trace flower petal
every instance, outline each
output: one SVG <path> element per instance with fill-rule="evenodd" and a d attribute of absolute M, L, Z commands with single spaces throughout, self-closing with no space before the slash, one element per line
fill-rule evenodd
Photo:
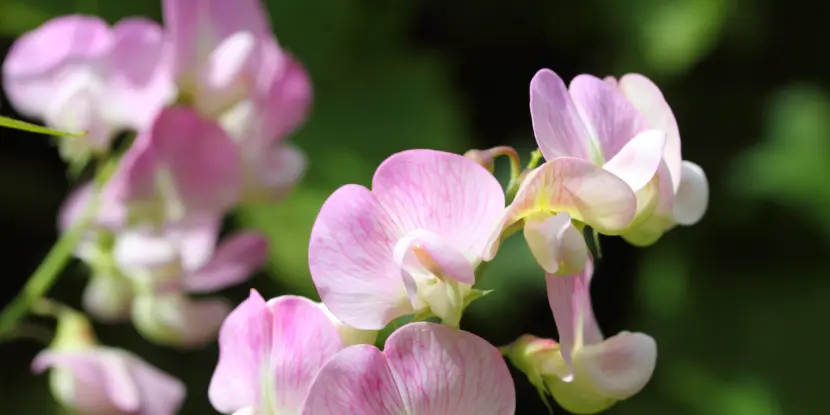
<path fill-rule="evenodd" d="M 408 150 L 391 155 L 378 167 L 373 178 L 372 191 L 389 215 L 400 235 L 419 229 L 429 231 L 439 236 L 449 245 L 475 260 L 481 257 L 491 235 L 495 231 L 504 209 L 504 195 L 500 184 L 486 169 L 461 155 L 433 150 Z"/>
<path fill-rule="evenodd" d="M 620 78 L 618 86 L 624 95 L 645 118 L 648 122 L 650 128 L 664 131 L 666 135 L 666 145 L 664 149 L 663 157 L 670 171 L 673 185 L 673 189 L 676 193 L 680 184 L 681 172 L 681 143 L 678 126 L 672 111 L 659 88 L 645 76 L 638 74 L 628 74 Z"/>
<path fill-rule="evenodd" d="M 591 136 L 599 146 L 605 161 L 612 159 L 633 137 L 647 129 L 648 125 L 645 119 L 620 91 L 611 87 L 600 79 L 590 75 L 579 75 L 572 80 L 569 91 L 587 126 Z"/>
<path fill-rule="evenodd" d="M 258 36 L 270 34 L 270 28 L 264 7 L 261 0 L 163 0 L 163 18 L 172 44 L 174 60 L 174 71 L 179 76 L 186 75 L 205 63 L 208 55 L 225 39 L 236 32 L 246 31 Z"/>
<path fill-rule="evenodd" d="M 218 298 L 212 298 L 195 300 L 177 293 L 163 294 L 148 294 L 142 293 L 134 298 L 132 313 L 134 323 L 138 331 L 144 336 L 150 340 L 160 344 L 184 348 L 197 348 L 213 340 L 223 321 L 232 309 L 226 300 Z"/>
<path fill-rule="evenodd" d="M 268 301 L 268 307 L 274 316 L 273 338 L 271 348 L 271 367 L 266 372 L 266 376 L 273 376 L 270 392 L 274 393 L 272 413 L 297 413 L 301 410 L 313 380 L 326 362 L 342 349 L 342 342 L 338 331 L 323 311 L 312 301 L 306 298 L 293 296 L 282 296 Z"/>
<path fill-rule="evenodd" d="M 165 105 L 175 97 L 175 87 L 169 71 L 169 65 L 165 53 L 167 52 L 163 30 L 158 23 L 144 18 L 128 18 L 120 21 L 112 28 L 113 46 L 103 63 L 104 69 L 104 77 L 107 83 L 107 105 L 105 109 L 111 119 L 122 125 L 141 130 L 149 128 L 154 118 Z"/>
<path fill-rule="evenodd" d="M 256 290 L 251 290 L 249 298 L 244 301 L 226 317 L 219 332 L 219 359 L 210 383 L 208 394 L 210 402 L 217 411 L 228 414 L 250 406 L 258 407 L 262 402 L 260 393 L 264 390 L 261 384 L 263 377 L 263 368 L 267 366 L 273 340 L 273 316 L 265 301 Z"/>
<path fill-rule="evenodd" d="M 638 203 L 638 214 L 631 226 L 621 237 L 634 246 L 643 247 L 648 246 L 654 243 L 666 232 L 676 225 L 672 212 L 675 198 L 669 171 L 665 161 L 661 161 L 657 176 L 647 185 L 637 193 Z M 653 209 L 649 212 L 648 204 L 653 204 Z"/>
<path fill-rule="evenodd" d="M 603 234 L 617 234 L 627 227 L 636 214 L 636 197 L 631 188 L 622 180 L 612 173 L 586 161 L 574 158 L 558 158 L 547 162 L 529 174 L 519 190 L 513 202 L 506 211 L 506 226 L 526 216 L 536 212 L 567 212 L 573 219 L 588 224 Z"/>
<path fill-rule="evenodd" d="M 51 19 L 36 29 L 21 36 L 13 45 L 3 63 L 3 85 L 10 101 L 17 111 L 28 117 L 43 117 L 48 104 L 55 93 L 55 88 L 60 82 L 66 68 L 85 64 L 89 59 L 100 56 L 110 47 L 112 41 L 109 27 L 106 22 L 97 17 L 78 15 L 71 15 Z"/>
<path fill-rule="evenodd" d="M 257 232 L 245 232 L 233 236 L 222 242 L 216 250 L 211 261 L 193 273 L 187 274 L 183 282 L 185 291 L 193 292 L 212 292 L 244 281 L 251 277 L 254 271 L 263 264 L 267 256 L 268 245 L 266 237 Z"/>
<path fill-rule="evenodd" d="M 615 174 L 624 181 L 636 192 L 648 184 L 654 177 L 662 160 L 664 147 L 666 143 L 666 135 L 663 131 L 655 130 L 647 130 L 637 135 L 624 145 L 616 155 L 603 165 L 603 168 Z"/>
<path fill-rule="evenodd" d="M 111 274 L 94 273 L 84 289 L 83 298 L 84 309 L 98 320 L 110 323 L 121 322 L 129 319 L 132 304 L 133 290 L 130 280 L 116 272 Z"/>
<path fill-rule="evenodd" d="M 708 180 L 702 168 L 693 162 L 687 161 L 683 161 L 682 165 L 681 182 L 676 195 L 673 212 L 675 220 L 682 225 L 692 225 L 700 221 L 708 208 L 709 192 Z"/>
<path fill-rule="evenodd" d="M 586 160 L 592 160 L 591 138 L 588 131 L 568 90 L 561 78 L 550 69 L 542 69 L 535 74 L 530 84 L 530 105 L 531 115 L 535 137 L 540 149 L 547 161 L 559 157 L 574 157 Z"/>
<path fill-rule="evenodd" d="M 548 299 L 557 327 L 562 356 L 567 364 L 573 369 L 572 354 L 584 345 L 596 344 L 602 341 L 603 337 L 600 331 L 593 313 L 590 296 L 590 280 L 594 269 L 592 261 L 588 260 L 582 272 L 576 275 L 566 276 L 546 275 Z"/>
<path fill-rule="evenodd" d="M 392 373 L 382 352 L 373 346 L 365 345 L 356 345 L 343 350 L 325 364 L 311 386 L 301 415 L 325 415 L 338 414 L 361 415 L 398 415 L 404 413 L 409 413 L 403 403 Z"/>
<path fill-rule="evenodd" d="M 341 321 L 328 310 L 324 303 L 321 302 L 316 305 L 324 312 L 331 322 L 337 329 L 340 335 L 341 340 L 344 346 L 348 346 L 360 344 L 374 344 L 377 338 L 378 332 L 374 330 L 359 330 L 347 325 Z"/>
<path fill-rule="evenodd" d="M 467 258 L 432 232 L 417 230 L 410 233 L 396 244 L 394 255 L 397 263 L 401 263 L 404 273 L 411 269 L 417 269 L 436 276 L 442 279 L 447 278 L 463 283 L 472 285 L 475 281 L 475 269 Z"/>
<path fill-rule="evenodd" d="M 421 322 L 409 324 L 399 329 L 388 337 L 384 351 L 408 412 L 421 415 L 445 414 L 462 415 L 512 415 L 515 411 L 515 391 L 511 375 L 498 350 L 486 341 L 471 333 L 432 323 Z"/>
<path fill-rule="evenodd" d="M 598 344 L 586 346 L 575 355 L 578 376 L 587 376 L 592 380 L 598 392 L 605 396 L 612 397 L 618 400 L 627 399 L 640 391 L 649 381 L 655 368 L 657 355 L 657 346 L 653 338 L 642 333 L 622 332 Z"/>
<path fill-rule="evenodd" d="M 33 363 L 33 370 L 41 372 L 48 368 L 68 370 L 83 385 L 76 385 L 76 410 L 89 413 L 100 413 L 102 401 L 100 396 L 91 396 L 103 392 L 117 409 L 139 415 L 172 415 L 178 412 L 185 397 L 185 389 L 182 383 L 170 375 L 151 366 L 136 356 L 121 350 L 105 348 L 92 348 L 87 350 L 71 351 L 45 351 L 39 354 Z"/>
<path fill-rule="evenodd" d="M 567 213 L 560 213 L 554 216 L 543 217 L 533 216 L 525 220 L 524 235 L 529 247 L 537 262 L 548 274 L 567 275 L 580 272 L 588 258 L 588 248 L 582 235 L 572 224 L 570 217 Z"/>
<path fill-rule="evenodd" d="M 357 185 L 346 185 L 335 191 L 322 206 L 312 229 L 309 248 L 309 264 L 311 275 L 322 300 L 333 314 L 345 323 L 358 329 L 379 330 L 392 320 L 413 311 L 397 266 L 393 257 L 393 246 L 400 236 L 396 231 L 391 219 L 375 197 L 368 189 Z"/>
<path fill-rule="evenodd" d="M 295 146 L 287 145 L 276 145 L 260 154 L 258 159 L 248 166 L 250 170 L 246 180 L 244 199 L 248 202 L 267 201 L 275 201 L 285 197 L 306 171 L 307 159 L 304 153 Z"/>

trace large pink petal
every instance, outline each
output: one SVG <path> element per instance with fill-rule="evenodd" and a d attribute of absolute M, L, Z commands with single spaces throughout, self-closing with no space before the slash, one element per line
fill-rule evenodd
<path fill-rule="evenodd" d="M 246 31 L 258 36 L 269 34 L 270 30 L 267 14 L 261 0 L 163 0 L 163 16 L 173 47 L 175 73 L 181 76 L 198 69 L 200 65 L 204 64 L 207 57 L 224 39 L 237 32 Z"/>
<path fill-rule="evenodd" d="M 338 414 L 361 415 L 399 415 L 404 413 L 423 414 L 407 411 L 396 386 L 394 377 L 382 352 L 373 346 L 365 345 L 357 345 L 348 348 L 335 355 L 322 369 L 310 388 L 302 415 L 327 415 Z"/>
<path fill-rule="evenodd" d="M 557 327 L 562 356 L 568 365 L 572 365 L 572 353 L 580 346 L 600 343 L 603 338 L 593 313 L 590 296 L 590 279 L 594 270 L 593 263 L 589 260 L 580 274 L 568 276 L 546 275 L 548 299 Z"/>
<path fill-rule="evenodd" d="M 247 232 L 231 236 L 220 244 L 217 248 L 212 259 L 200 269 L 186 275 L 183 283 L 184 289 L 190 292 L 213 292 L 244 281 L 251 277 L 254 271 L 263 264 L 267 256 L 268 243 L 266 238 L 258 232 Z"/>
<path fill-rule="evenodd" d="M 561 78 L 550 69 L 542 69 L 535 74 L 530 84 L 530 109 L 534 132 L 537 143 L 542 153 L 548 161 L 558 157 L 574 157 L 587 160 L 593 160 L 593 153 L 591 138 L 565 85 Z"/>
<path fill-rule="evenodd" d="M 409 324 L 397 330 L 387 340 L 384 352 L 408 413 L 420 415 L 512 415 L 515 411 L 516 399 L 512 378 L 507 367 L 498 350 L 486 341 L 470 333 L 450 328 L 439 324 L 422 322 Z"/>
<path fill-rule="evenodd" d="M 508 208 L 505 215 L 507 226 L 534 212 L 567 212 L 573 219 L 588 224 L 603 234 L 617 234 L 626 228 L 632 220 L 636 212 L 636 197 L 632 189 L 621 179 L 612 173 L 584 160 L 573 158 L 558 158 L 547 162 L 532 172 L 525 180 L 512 203 Z"/>
<path fill-rule="evenodd" d="M 266 303 L 253 289 L 250 297 L 233 311 L 223 325 L 220 335 L 220 358 L 209 389 L 209 397 L 214 407 L 221 412 L 229 413 L 249 407 L 257 408 L 258 412 L 295 413 L 300 410 L 312 381 L 320 369 L 342 346 L 338 331 L 323 311 L 313 302 L 305 298 L 293 296 L 280 296 Z"/>
<path fill-rule="evenodd" d="M 603 168 L 615 174 L 624 181 L 636 192 L 648 184 L 655 176 L 662 161 L 663 151 L 666 141 L 666 134 L 658 130 L 647 130 L 634 137 L 620 149 L 618 153 L 604 164 Z"/>
<path fill-rule="evenodd" d="M 113 28 L 114 43 L 112 49 L 103 62 L 103 73 L 107 86 L 107 112 L 118 124 L 141 130 L 149 128 L 153 119 L 167 102 L 175 97 L 175 89 L 169 69 L 168 52 L 163 30 L 156 22 L 142 18 L 130 18 L 119 21 Z"/>
<path fill-rule="evenodd" d="M 657 355 L 657 346 L 653 338 L 642 333 L 622 332 L 598 344 L 586 346 L 575 355 L 578 376 L 584 376 L 590 379 L 599 393 L 605 396 L 614 398 L 618 400 L 627 399 L 640 391 L 649 381 L 655 368 Z"/>
<path fill-rule="evenodd" d="M 619 88 L 626 97 L 648 121 L 650 128 L 664 131 L 666 135 L 666 145 L 664 150 L 663 157 L 670 171 L 674 190 L 676 192 L 680 184 L 682 159 L 681 152 L 681 143 L 678 126 L 672 111 L 659 88 L 645 76 L 638 74 L 628 74 L 619 79 Z"/>
<path fill-rule="evenodd" d="M 250 296 L 232 311 L 224 321 L 219 333 L 219 359 L 210 383 L 208 394 L 211 403 L 217 411 L 228 414 L 250 406 L 259 407 L 263 402 L 260 395 L 263 390 L 262 383 L 269 359 L 273 337 L 273 316 L 264 299 L 255 290 L 251 290 Z"/>
<path fill-rule="evenodd" d="M 620 91 L 611 87 L 600 79 L 589 75 L 579 75 L 572 80 L 569 91 L 593 138 L 599 145 L 605 161 L 612 159 L 631 139 L 648 128 L 648 124 L 645 119 Z"/>
<path fill-rule="evenodd" d="M 110 46 L 112 41 L 109 26 L 98 17 L 75 15 L 69 15 L 50 20 L 34 30 L 23 35 L 15 42 L 3 63 L 3 86 L 13 106 L 22 114 L 32 117 L 42 117 L 58 85 L 68 69 L 88 64 L 89 60 L 101 56 Z"/>
<path fill-rule="evenodd" d="M 273 403 L 272 413 L 298 413 L 301 409 L 313 381 L 323 365 L 343 348 L 339 332 L 325 313 L 316 304 L 307 298 L 292 296 L 281 296 L 269 301 L 268 307 L 274 315 L 273 338 L 271 348 L 270 366 L 266 375 L 272 383 Z"/>
<path fill-rule="evenodd" d="M 333 314 L 345 323 L 356 328 L 368 330 L 379 330 L 392 320 L 413 311 L 400 273 L 393 257 L 393 247 L 400 236 L 392 220 L 371 192 L 362 186 L 346 185 L 335 191 L 322 206 L 312 229 L 309 248 L 309 264 L 311 275 L 322 300 Z"/>
<path fill-rule="evenodd" d="M 151 366 L 139 358 L 127 352 L 115 349 L 103 348 L 93 348 L 77 351 L 45 351 L 38 355 L 33 364 L 33 369 L 39 373 L 49 368 L 69 370 L 75 377 L 75 409 L 81 412 L 98 413 L 102 410 L 107 410 L 111 405 L 118 410 L 139 415 L 172 415 L 177 413 L 185 397 L 185 388 L 181 382 L 170 375 Z"/>
<path fill-rule="evenodd" d="M 373 178 L 372 191 L 388 213 L 400 235 L 420 229 L 435 233 L 451 246 L 474 259 L 481 258 L 490 237 L 496 228 L 504 209 L 504 193 L 498 181 L 483 167 L 461 155 L 433 150 L 408 150 L 390 156 L 378 167 Z"/>

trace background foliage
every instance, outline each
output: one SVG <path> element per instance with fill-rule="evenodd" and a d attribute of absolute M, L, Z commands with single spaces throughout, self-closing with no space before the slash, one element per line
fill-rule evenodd
<path fill-rule="evenodd" d="M 660 355 L 654 379 L 641 394 L 607 412 L 622 415 L 771 415 L 824 413 L 825 375 L 830 366 L 823 316 L 830 316 L 830 282 L 827 278 L 830 212 L 830 57 L 824 49 L 830 4 L 805 0 L 517 0 L 509 2 L 488 0 L 267 0 L 278 38 L 309 67 L 316 90 L 313 117 L 293 138 L 310 156 L 310 170 L 299 188 L 282 204 L 241 208 L 230 225 L 263 229 L 272 240 L 269 268 L 250 282 L 267 296 L 290 292 L 315 296 L 308 274 L 306 252 L 309 231 L 320 204 L 333 189 L 348 182 L 368 183 L 376 164 L 393 152 L 418 146 L 459 152 L 506 143 L 528 152 L 534 146 L 528 108 L 528 82 L 537 68 L 551 67 L 567 79 L 581 72 L 603 75 L 642 72 L 660 84 L 680 123 L 685 158 L 698 162 L 707 171 L 712 189 L 710 210 L 702 223 L 692 228 L 675 230 L 650 249 L 637 250 L 616 239 L 604 239 L 604 257 L 593 286 L 594 303 L 601 326 L 608 335 L 624 329 L 649 332 L 658 340 Z M 47 138 L 2 129 L 0 133 L 0 238 L 3 248 L 2 302 L 9 301 L 55 240 L 55 215 L 70 183 L 58 155 Z M 505 344 L 525 331 L 549 338 L 557 333 L 544 296 L 544 280 L 520 238 L 506 243 L 483 284 L 498 291 L 473 305 L 461 325 L 497 344 Z M 0 0 L 0 43 L 4 54 L 15 37 L 54 16 L 71 13 L 95 13 L 113 21 L 130 14 L 159 18 L 158 1 L 34 0 Z M 213 413 L 206 399 L 207 385 L 217 358 L 215 346 L 195 352 L 174 351 L 148 344 L 128 325 L 97 327 L 102 341 L 128 348 L 186 380 L 190 391 L 184 414 Z M 20 342 L 0 346 L 0 403 L 5 414 L 61 413 L 47 393 L 46 378 L 29 375 L 28 365 L 40 344 Z M 78 302 L 87 271 L 76 265 L 53 291 L 57 298 Z M 521 374 L 514 373 L 521 398 L 517 414 L 544 414 L 544 407 Z M 248 291 L 245 285 L 226 292 L 234 300 L 242 300 Z M 4 100 L 0 112 L 16 116 Z"/>

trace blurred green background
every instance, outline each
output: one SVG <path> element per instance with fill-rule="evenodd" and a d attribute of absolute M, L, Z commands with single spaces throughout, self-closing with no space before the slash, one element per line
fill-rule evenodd
<path fill-rule="evenodd" d="M 268 296 L 289 292 L 315 296 L 307 271 L 306 250 L 310 229 L 320 204 L 333 189 L 348 182 L 367 184 L 377 164 L 392 152 L 417 147 L 457 151 L 509 143 L 527 155 L 534 145 L 528 108 L 528 83 L 536 70 L 548 66 L 567 79 L 583 72 L 601 75 L 640 72 L 656 81 L 671 104 L 680 125 L 684 158 L 698 162 L 708 174 L 712 193 L 708 216 L 695 227 L 674 229 L 653 247 L 638 250 L 613 237 L 602 240 L 605 256 L 591 290 L 601 328 L 609 335 L 624 329 L 647 332 L 657 339 L 660 351 L 656 374 L 642 393 L 607 412 L 622 415 L 806 415 L 826 413 L 824 387 L 830 366 L 829 337 L 822 327 L 830 313 L 830 250 L 830 56 L 826 49 L 830 3 L 805 0 L 513 0 L 267 0 L 280 42 L 307 65 L 315 85 L 315 106 L 309 122 L 292 138 L 310 155 L 310 170 L 299 188 L 281 204 L 240 209 L 228 226 L 257 228 L 269 233 L 272 243 L 269 267 L 248 284 L 225 292 L 238 302 L 252 285 Z M 54 241 L 56 210 L 72 185 L 50 139 L 4 129 L 0 131 L 0 224 L 3 252 L 2 302 L 13 297 Z M 526 332 L 553 338 L 557 333 L 545 298 L 544 278 L 519 237 L 509 240 L 489 271 L 484 285 L 497 291 L 472 305 L 461 325 L 500 346 Z M 113 22 L 130 14 L 159 18 L 160 6 L 155 0 L 0 0 L 0 30 L 3 54 L 18 35 L 53 17 L 70 13 L 98 14 Z M 190 391 L 183 414 L 215 413 L 206 400 L 207 385 L 217 358 L 215 345 L 195 352 L 179 352 L 147 343 L 129 326 L 97 326 L 104 342 L 126 347 L 185 380 Z M 0 405 L 4 414 L 61 414 L 48 394 L 45 376 L 33 377 L 27 367 L 41 345 L 30 341 L 0 345 Z M 54 296 L 77 306 L 87 271 L 76 263 L 53 290 Z M 517 415 L 547 413 L 523 375 L 514 371 L 520 401 Z M 5 100 L 0 111 L 16 117 Z"/>

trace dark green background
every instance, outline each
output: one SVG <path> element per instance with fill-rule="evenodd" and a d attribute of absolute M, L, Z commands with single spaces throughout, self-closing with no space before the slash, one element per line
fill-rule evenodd
<path fill-rule="evenodd" d="M 830 311 L 828 274 L 830 223 L 830 54 L 827 50 L 829 4 L 806 0 L 512 0 L 267 0 L 279 40 L 308 66 L 316 91 L 312 118 L 293 138 L 310 156 L 310 170 L 299 188 L 282 204 L 241 209 L 231 224 L 265 230 L 272 240 L 270 267 L 249 283 L 268 297 L 288 292 L 315 295 L 307 272 L 306 249 L 310 227 L 321 203 L 333 189 L 347 182 L 368 183 L 375 166 L 390 153 L 419 146 L 456 151 L 509 143 L 527 154 L 534 146 L 528 107 L 528 83 L 536 70 L 548 66 L 567 79 L 583 71 L 599 75 L 641 72 L 659 83 L 680 124 L 684 157 L 702 165 L 710 178 L 711 202 L 707 217 L 695 227 L 675 229 L 652 248 L 636 249 L 613 237 L 602 240 L 605 254 L 593 287 L 595 309 L 602 328 L 610 335 L 624 329 L 647 332 L 657 338 L 660 359 L 653 380 L 641 394 L 607 412 L 622 415 L 806 415 L 826 413 L 826 373 L 830 368 L 826 322 Z M 55 240 L 55 213 L 71 182 L 48 138 L 2 129 L 0 133 L 0 233 L 3 263 L 2 302 L 12 297 Z M 543 276 L 518 237 L 505 244 L 483 284 L 498 291 L 472 305 L 462 325 L 500 346 L 525 332 L 548 337 L 557 335 L 545 297 Z M 139 0 L 0 0 L 0 29 L 4 51 L 18 35 L 52 17 L 73 12 L 99 14 L 111 21 L 130 15 L 160 16 L 158 2 Z M 106 343 L 129 348 L 186 381 L 190 392 L 183 414 L 213 414 L 205 394 L 216 359 L 215 345 L 196 352 L 178 352 L 149 344 L 126 326 L 98 326 L 99 335 Z M 31 341 L 0 345 L 0 406 L 3 414 L 60 413 L 46 391 L 46 376 L 34 377 L 27 371 L 30 360 L 41 346 Z M 58 298 L 76 305 L 87 274 L 76 264 L 52 292 Z M 546 413 L 524 376 L 514 372 L 519 396 L 518 415 Z M 246 295 L 248 284 L 225 293 L 238 302 Z M 3 115 L 15 115 L 4 101 Z"/>

